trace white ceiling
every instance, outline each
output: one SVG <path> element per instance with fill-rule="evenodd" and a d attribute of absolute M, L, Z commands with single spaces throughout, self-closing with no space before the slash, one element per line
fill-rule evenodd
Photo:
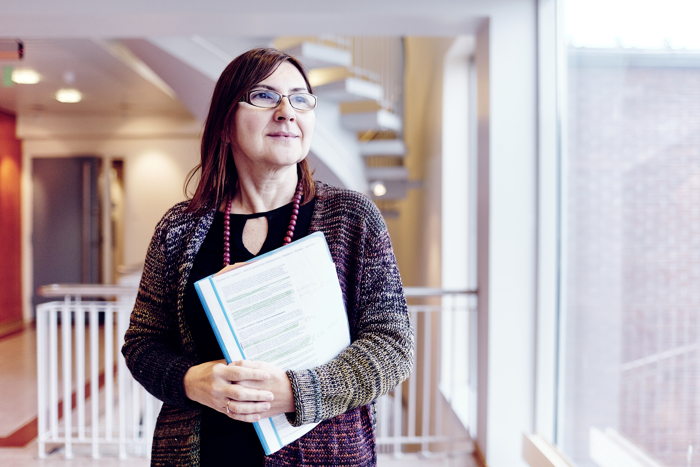
<path fill-rule="evenodd" d="M 0 87 L 0 108 L 19 114 L 46 112 L 51 113 L 116 115 L 164 115 L 188 117 L 189 113 L 181 103 L 144 78 L 101 46 L 99 41 L 88 39 L 23 39 L 25 49 L 24 60 L 0 60 L 0 65 L 11 66 L 15 69 L 32 69 L 42 75 L 39 84 L 15 84 L 11 87 Z M 60 103 L 55 98 L 55 92 L 61 88 L 75 88 L 83 93 L 83 101 L 74 104 Z M 74 81 L 66 80 L 68 74 L 74 76 Z"/>
<path fill-rule="evenodd" d="M 185 117 L 190 115 L 183 105 L 101 46 L 103 40 L 167 36 L 215 35 L 256 38 L 289 35 L 418 35 L 449 36 L 472 33 L 481 20 L 497 4 L 514 0 L 377 0 L 302 0 L 295 2 L 276 0 L 261 2 L 226 0 L 149 0 L 124 0 L 117 2 L 74 0 L 59 2 L 52 0 L 34 0 L 27 2 L 0 0 L 0 34 L 6 39 L 20 38 L 25 44 L 25 59 L 21 61 L 0 60 L 0 65 L 34 69 L 43 76 L 40 84 L 0 87 L 0 108 L 19 114 L 37 112 L 119 115 L 165 114 Z M 83 101 L 76 104 L 61 104 L 53 97 L 60 87 L 75 87 L 85 94 Z M 74 84 L 64 82 L 67 71 L 75 76 Z"/>
<path fill-rule="evenodd" d="M 452 36 L 472 32 L 479 17 L 484 17 L 498 5 L 528 0 L 332 0 L 299 0 L 295 2 L 284 0 L 253 1 L 247 0 L 126 0 L 114 1 L 74 0 L 58 2 L 54 0 L 0 0 L 0 32 L 3 36 L 42 37 L 74 37 L 78 35 L 96 37 L 136 37 L 170 35 L 201 35 L 224 34 L 255 37 L 261 36 L 339 34 L 360 35 L 429 35 Z"/>

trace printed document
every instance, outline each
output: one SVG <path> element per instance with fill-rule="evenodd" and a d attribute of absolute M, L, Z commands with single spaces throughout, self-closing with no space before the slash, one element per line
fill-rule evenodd
<path fill-rule="evenodd" d="M 330 361 L 350 344 L 349 327 L 336 270 L 323 233 L 317 232 L 254 259 L 235 269 L 208 277 L 196 282 L 195 287 L 228 363 L 243 359 L 265 361 L 287 370 L 309 369 Z M 283 414 L 253 423 L 267 455 L 273 453 L 312 430 L 316 423 L 293 428 Z"/>

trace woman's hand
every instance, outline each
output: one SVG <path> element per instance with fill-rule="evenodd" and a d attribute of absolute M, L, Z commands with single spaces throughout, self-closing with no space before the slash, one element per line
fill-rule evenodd
<path fill-rule="evenodd" d="M 275 396 L 270 404 L 270 408 L 259 414 L 262 419 L 284 413 L 296 412 L 293 393 L 290 381 L 285 371 L 274 365 L 260 361 L 252 361 L 242 360 L 231 364 L 244 368 L 252 370 L 263 371 L 269 374 L 269 378 L 263 380 L 259 379 L 255 380 L 245 380 L 239 381 L 239 385 L 251 390 L 257 390 L 265 393 L 270 392 Z"/>
<path fill-rule="evenodd" d="M 227 365 L 223 359 L 219 361 L 207 362 L 190 368 L 185 375 L 183 383 L 187 397 L 220 412 L 225 413 L 231 418 L 246 422 L 253 422 L 282 413 L 295 411 L 293 395 L 290 382 L 285 372 L 276 366 L 264 362 L 254 361 L 238 361 Z"/>
<path fill-rule="evenodd" d="M 186 397 L 220 412 L 225 413 L 231 418 L 246 422 L 255 422 L 268 415 L 262 415 L 271 410 L 271 403 L 275 397 L 273 392 L 262 387 L 254 387 L 256 384 L 262 386 L 271 379 L 268 371 L 257 367 L 249 362 L 245 365 L 240 362 L 235 362 L 227 365 L 225 360 L 202 363 L 190 368 L 185 375 L 183 381 Z M 245 382 L 247 386 L 237 383 Z M 282 373 L 286 380 L 286 374 Z"/>

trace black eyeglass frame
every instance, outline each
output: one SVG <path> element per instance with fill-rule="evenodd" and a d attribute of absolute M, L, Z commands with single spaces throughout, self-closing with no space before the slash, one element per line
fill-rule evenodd
<path fill-rule="evenodd" d="M 318 98 L 316 95 L 306 92 L 298 92 L 292 93 L 288 95 L 283 95 L 276 91 L 265 89 L 255 89 L 245 93 L 238 102 L 245 102 L 253 106 L 258 108 L 269 109 L 274 109 L 278 107 L 282 102 L 282 98 L 287 97 L 289 103 L 291 107 L 298 111 L 304 112 L 311 111 L 317 108 L 318 104 Z M 252 103 L 250 99 L 250 94 L 254 92 L 266 92 L 278 95 L 279 98 L 275 106 L 271 107 L 265 107 L 257 105 Z M 310 109 L 300 109 L 295 106 L 290 98 L 291 97 L 299 94 L 313 97 L 314 102 L 314 106 Z"/>

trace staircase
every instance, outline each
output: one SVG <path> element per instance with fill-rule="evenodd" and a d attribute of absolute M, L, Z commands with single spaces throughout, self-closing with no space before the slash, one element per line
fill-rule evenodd
<path fill-rule="evenodd" d="M 409 187 L 408 171 L 403 163 L 407 150 L 402 138 L 403 122 L 403 44 L 401 38 L 353 38 L 333 36 L 316 38 L 316 43 L 306 41 L 283 49 L 299 59 L 309 69 L 314 93 L 318 95 L 322 104 L 331 103 L 340 108 L 340 125 L 357 136 L 359 154 L 363 161 L 370 196 L 377 200 L 399 200 L 405 198 Z M 336 51 L 337 60 L 320 60 L 321 56 L 332 57 L 331 51 Z"/>

